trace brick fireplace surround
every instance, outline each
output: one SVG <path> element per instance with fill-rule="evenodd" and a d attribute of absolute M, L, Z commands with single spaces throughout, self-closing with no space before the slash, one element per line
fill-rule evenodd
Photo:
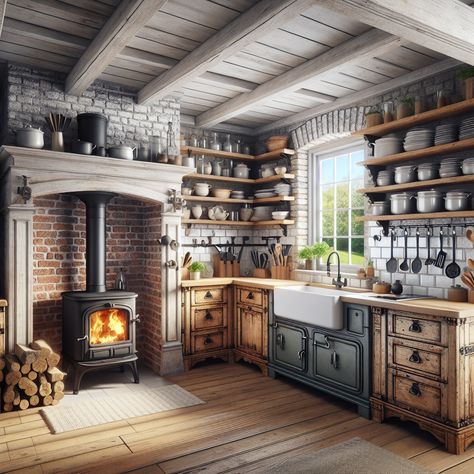
<path fill-rule="evenodd" d="M 5 225 L 6 253 L 4 273 L 6 292 L 10 307 L 7 325 L 7 344 L 10 350 L 15 342 L 26 343 L 41 337 L 51 342 L 57 350 L 61 350 L 61 333 L 62 319 L 61 292 L 85 289 L 85 205 L 72 193 L 83 191 L 110 191 L 118 194 L 107 206 L 107 288 L 113 288 L 115 277 L 120 268 L 124 268 L 129 290 L 138 293 L 137 312 L 141 314 L 142 323 L 138 328 L 137 344 L 141 359 L 156 372 L 163 374 L 176 372 L 182 369 L 180 330 L 179 272 L 165 264 L 171 260 L 179 261 L 179 255 L 168 247 L 161 247 L 156 240 L 165 233 L 180 241 L 180 212 L 174 212 L 168 201 L 170 188 L 179 190 L 182 177 L 187 169 L 170 165 L 141 163 L 105 158 L 98 162 L 97 158 L 4 146 L 0 156 L 0 168 L 4 193 L 1 200 Z M 22 176 L 28 176 L 28 184 L 32 192 L 32 200 L 26 201 L 16 192 L 23 184 Z"/>

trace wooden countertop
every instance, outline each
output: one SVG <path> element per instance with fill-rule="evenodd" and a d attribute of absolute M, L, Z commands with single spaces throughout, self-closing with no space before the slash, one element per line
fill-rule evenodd
<path fill-rule="evenodd" d="M 7 307 L 8 305 L 7 300 L 1 299 L 0 300 L 0 307 Z"/>
<path fill-rule="evenodd" d="M 441 316 L 455 318 L 474 317 L 474 304 L 454 302 L 446 300 L 433 298 L 425 298 L 402 301 L 393 301 L 376 298 L 374 293 L 358 288 L 346 288 L 341 290 L 342 297 L 341 298 L 343 302 L 365 305 L 366 306 L 375 306 L 389 309 L 435 316 Z M 229 277 L 225 278 L 211 278 L 196 280 L 182 280 L 182 287 L 192 287 L 236 284 L 271 290 L 283 286 L 289 286 L 308 285 L 308 282 L 304 282 L 295 280 L 283 280 L 237 277 Z M 334 289 L 333 286 L 312 283 L 311 286 L 323 287 Z"/>
<path fill-rule="evenodd" d="M 257 288 L 266 289 L 273 289 L 280 286 L 291 286 L 306 285 L 306 282 L 291 280 L 267 279 L 260 278 L 244 277 L 225 277 L 219 278 L 204 278 L 197 280 L 182 280 L 181 285 L 184 287 L 197 287 L 202 286 L 225 285 L 236 284 L 241 285 L 245 285 Z"/>

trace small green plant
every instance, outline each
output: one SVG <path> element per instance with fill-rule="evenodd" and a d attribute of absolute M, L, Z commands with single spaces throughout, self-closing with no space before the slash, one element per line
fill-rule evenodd
<path fill-rule="evenodd" d="M 367 262 L 367 266 L 369 267 L 373 267 L 374 265 L 373 261 L 372 259 L 368 259 Z"/>
<path fill-rule="evenodd" d="M 310 260 L 314 258 L 314 255 L 312 246 L 306 246 L 302 248 L 301 248 L 298 253 L 298 257 L 302 260 Z"/>
<path fill-rule="evenodd" d="M 459 75 L 460 79 L 464 80 L 474 76 L 474 66 L 470 66 L 460 70 Z"/>
<path fill-rule="evenodd" d="M 376 114 L 381 114 L 380 110 L 379 110 L 378 106 L 372 106 L 365 114 L 365 116 Z"/>
<path fill-rule="evenodd" d="M 319 242 L 312 245 L 306 246 L 300 249 L 298 253 L 298 257 L 302 260 L 310 260 L 322 257 L 327 254 L 331 247 L 325 242 Z"/>
<path fill-rule="evenodd" d="M 189 270 L 191 273 L 195 273 L 204 271 L 206 268 L 205 264 L 201 262 L 197 261 L 195 261 L 189 266 Z"/>
<path fill-rule="evenodd" d="M 404 97 L 406 98 L 402 98 L 400 101 L 401 104 L 405 104 L 406 105 L 412 109 L 414 109 L 414 106 L 415 102 L 413 97 Z"/>

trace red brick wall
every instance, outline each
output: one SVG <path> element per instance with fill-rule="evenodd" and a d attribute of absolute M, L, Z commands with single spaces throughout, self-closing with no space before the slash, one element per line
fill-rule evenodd
<path fill-rule="evenodd" d="M 62 291 L 85 290 L 85 206 L 79 199 L 68 195 L 55 195 L 33 199 L 36 211 L 33 221 L 34 322 L 33 326 L 34 338 L 43 338 L 50 342 L 56 350 L 61 351 L 62 328 L 61 295 Z M 144 323 L 138 326 L 140 352 L 144 354 L 145 363 L 157 369 L 156 363 L 160 342 L 156 340 L 160 335 L 160 247 L 155 243 L 160 233 L 161 206 L 145 206 L 142 202 L 116 196 L 107 206 L 107 265 L 106 274 L 107 288 L 113 288 L 118 271 L 123 267 L 127 281 L 127 290 L 138 292 L 137 309 L 143 316 Z M 142 336 L 146 329 L 147 336 Z"/>

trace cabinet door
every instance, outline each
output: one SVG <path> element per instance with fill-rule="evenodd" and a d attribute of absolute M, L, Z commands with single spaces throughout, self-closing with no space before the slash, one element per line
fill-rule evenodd
<path fill-rule="evenodd" d="M 348 389 L 355 392 L 362 392 L 362 346 L 356 341 L 343 339 L 315 331 L 312 336 L 313 342 L 313 376 L 321 381 Z"/>
<path fill-rule="evenodd" d="M 290 369 L 300 372 L 305 372 L 307 369 L 307 334 L 305 329 L 300 327 L 284 323 L 278 322 L 272 327 L 272 362 Z"/>
<path fill-rule="evenodd" d="M 237 306 L 236 342 L 236 348 L 243 351 L 256 354 L 267 358 L 267 317 L 263 312 L 247 307 Z"/>

